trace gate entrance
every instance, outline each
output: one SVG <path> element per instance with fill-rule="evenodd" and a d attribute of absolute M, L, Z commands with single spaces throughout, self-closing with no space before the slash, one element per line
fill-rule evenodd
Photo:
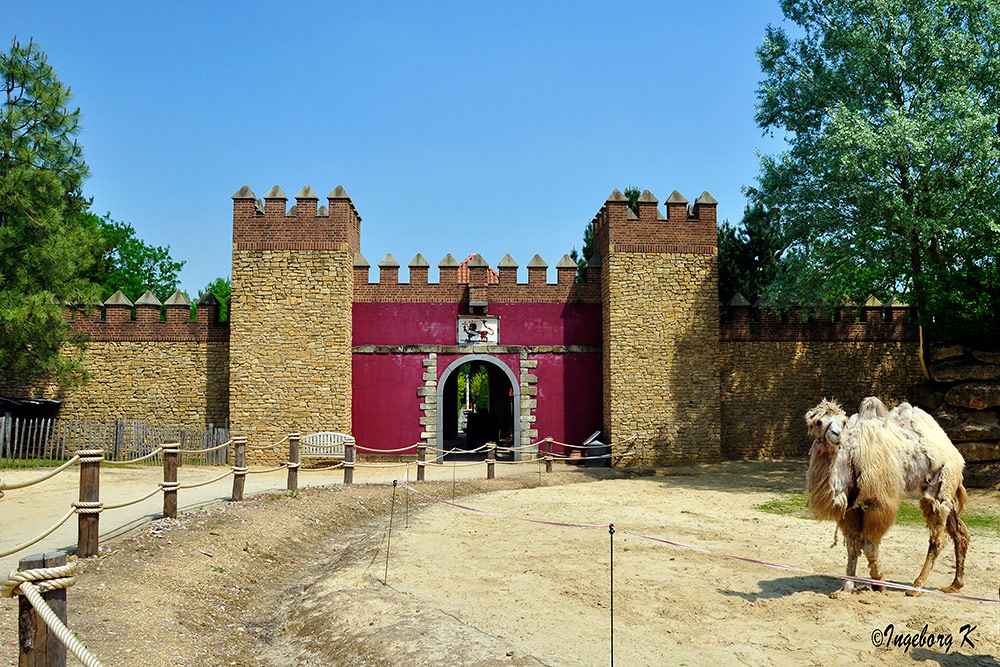
<path fill-rule="evenodd" d="M 468 454 L 458 453 L 447 455 L 462 458 L 485 459 L 485 450 L 476 451 L 488 442 L 496 442 L 499 447 L 515 448 L 520 445 L 520 422 L 519 418 L 520 394 L 519 384 L 510 368 L 500 360 L 489 355 L 474 354 L 464 356 L 452 362 L 441 375 L 437 390 L 437 447 L 442 450 L 459 450 Z M 511 454 L 498 452 L 498 458 L 520 460 L 520 452 L 516 451 Z"/>

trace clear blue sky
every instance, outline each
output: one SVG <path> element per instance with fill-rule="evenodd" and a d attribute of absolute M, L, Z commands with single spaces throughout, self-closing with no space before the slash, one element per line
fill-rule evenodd
<path fill-rule="evenodd" d="M 1 0 L 0 35 L 36 38 L 82 111 L 81 141 L 92 175 L 84 188 L 96 212 L 130 222 L 147 243 L 170 246 L 173 258 L 186 260 L 181 286 L 193 294 L 215 277 L 230 275 L 232 194 L 245 183 L 259 196 L 278 183 L 290 198 L 307 183 L 322 197 L 342 183 L 362 216 L 362 251 L 373 266 L 390 251 L 404 267 L 420 251 L 434 267 L 448 251 L 459 259 L 478 251 L 494 266 L 508 252 L 523 268 L 536 252 L 550 264 L 550 282 L 558 259 L 581 241 L 583 229 L 614 188 L 648 187 L 662 202 L 675 188 L 692 201 L 705 189 L 718 198 L 720 219 L 740 220 L 745 200 L 740 188 L 755 181 L 758 151 L 776 152 L 779 141 L 763 137 L 752 118 L 760 73 L 755 54 L 767 24 L 782 22 L 777 0 L 625 3 L 166 3 L 16 2 Z"/>

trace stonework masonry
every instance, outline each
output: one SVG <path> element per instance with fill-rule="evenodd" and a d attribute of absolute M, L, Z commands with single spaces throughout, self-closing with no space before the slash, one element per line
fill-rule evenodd
<path fill-rule="evenodd" d="M 188 302 L 177 294 L 164 305 L 144 296 L 135 307 L 118 294 L 96 312 L 67 314 L 71 327 L 91 338 L 87 361 L 92 383 L 71 392 L 0 385 L 2 394 L 61 398 L 61 416 L 120 417 L 161 421 L 186 427 L 229 422 L 231 432 L 258 446 L 273 443 L 291 432 L 340 431 L 370 438 L 357 444 L 385 450 L 437 442 L 443 426 L 436 396 L 449 364 L 468 354 L 503 362 L 513 376 L 510 396 L 522 446 L 558 432 L 581 438 L 600 427 L 618 455 L 634 450 L 622 463 L 649 466 L 673 463 L 807 454 L 809 444 L 801 424 L 804 411 L 824 397 L 839 399 L 850 413 L 867 394 L 898 403 L 922 377 L 917 330 L 905 306 L 874 304 L 820 316 L 788 311 L 782 317 L 740 301 L 720 310 L 717 297 L 716 201 L 706 192 L 691 205 L 675 190 L 661 207 L 651 192 L 642 192 L 635 215 L 616 189 L 593 218 L 595 253 L 578 283 L 575 264 L 566 256 L 555 267 L 555 283 L 548 282 L 548 265 L 537 255 L 528 262 L 528 283 L 517 283 L 517 264 L 507 255 L 493 269 L 477 254 L 461 265 L 449 254 L 440 262 L 438 283 L 428 282 L 429 263 L 420 254 L 411 261 L 409 283 L 399 283 L 399 264 L 390 254 L 378 263 L 378 282 L 369 282 L 370 264 L 361 254 L 361 218 L 343 187 L 334 188 L 323 207 L 309 185 L 298 193 L 293 207 L 276 185 L 260 201 L 246 185 L 233 196 L 232 298 L 229 323 L 219 323 L 217 301 L 198 302 L 197 321 L 188 322 Z M 475 312 L 500 323 L 497 343 L 457 344 L 456 323 Z M 250 458 L 252 462 L 281 461 L 284 448 Z"/>
<path fill-rule="evenodd" d="M 856 412 L 858 404 L 865 396 L 876 395 L 889 405 L 908 400 L 908 390 L 923 379 L 919 355 L 919 344 L 913 341 L 882 341 L 836 342 L 807 341 L 752 341 L 722 342 L 720 347 L 722 418 L 722 457 L 734 459 L 802 455 L 808 452 L 809 441 L 803 434 L 803 414 L 823 397 L 839 400 L 849 414 Z"/>

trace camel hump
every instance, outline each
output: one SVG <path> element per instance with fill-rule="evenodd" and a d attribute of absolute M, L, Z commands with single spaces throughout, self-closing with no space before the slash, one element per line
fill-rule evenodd
<path fill-rule="evenodd" d="M 862 419 L 870 419 L 875 418 L 884 419 L 889 416 L 889 411 L 881 400 L 873 396 L 864 398 L 859 407 L 858 413 Z"/>

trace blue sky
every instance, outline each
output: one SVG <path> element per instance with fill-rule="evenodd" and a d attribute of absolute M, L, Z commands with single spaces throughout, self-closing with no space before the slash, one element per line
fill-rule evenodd
<path fill-rule="evenodd" d="M 232 194 L 245 183 L 259 196 L 278 183 L 290 198 L 307 183 L 323 197 L 339 183 L 347 189 L 362 217 L 362 251 L 373 266 L 388 252 L 404 266 L 420 251 L 434 267 L 448 251 L 459 259 L 477 251 L 494 266 L 508 252 L 523 268 L 536 252 L 550 264 L 550 282 L 558 259 L 581 241 L 583 229 L 613 189 L 634 185 L 651 190 L 662 202 L 675 188 L 692 201 L 705 189 L 718 198 L 720 219 L 739 220 L 746 200 L 741 191 L 758 173 L 755 151 L 776 152 L 781 143 L 763 136 L 752 120 L 760 71 L 754 54 L 768 24 L 782 22 L 777 0 L 625 3 L 89 3 L 14 2 L 1 0 L 0 35 L 38 41 L 83 113 L 81 140 L 92 175 L 84 188 L 96 212 L 130 222 L 147 243 L 170 246 L 173 257 L 185 261 L 181 286 L 193 294 L 215 277 L 230 275 Z"/>

